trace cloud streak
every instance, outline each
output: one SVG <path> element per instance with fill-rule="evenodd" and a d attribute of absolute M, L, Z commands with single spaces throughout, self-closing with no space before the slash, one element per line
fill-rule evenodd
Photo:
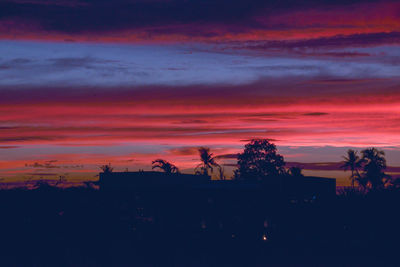
<path fill-rule="evenodd" d="M 317 52 L 323 56 L 314 57 L 316 50 L 308 56 L 299 56 L 297 52 L 270 51 L 263 55 L 247 46 L 240 50 L 224 50 L 222 46 L 198 45 L 166 46 L 143 46 L 41 43 L 9 42 L 4 40 L 0 45 L 0 49 L 9 52 L 0 58 L 0 87 L 16 87 L 20 86 L 31 87 L 83 87 L 131 87 L 156 85 L 171 86 L 202 85 L 232 85 L 253 83 L 259 80 L 288 78 L 297 79 L 314 79 L 318 78 L 343 79 L 370 79 L 398 77 L 400 70 L 400 52 L 399 48 L 380 47 L 368 49 L 362 48 L 338 51 L 329 49 Z M 332 59 L 331 55 L 355 54 L 354 50 L 369 54 L 367 59 L 351 57 L 351 61 L 342 56 Z"/>
<path fill-rule="evenodd" d="M 112 2 L 88 0 L 82 1 L 32 1 L 10 0 L 0 3 L 0 21 L 1 37 L 8 39 L 30 39 L 94 41 L 121 41 L 125 42 L 152 41 L 162 42 L 169 41 L 207 41 L 309 39 L 333 36 L 343 34 L 347 35 L 391 32 L 399 29 L 399 5 L 396 1 L 334 1 L 330 0 L 320 1 L 254 1 L 250 3 L 244 0 L 202 1 L 163 0 L 157 1 L 136 1 L 116 0 Z"/>

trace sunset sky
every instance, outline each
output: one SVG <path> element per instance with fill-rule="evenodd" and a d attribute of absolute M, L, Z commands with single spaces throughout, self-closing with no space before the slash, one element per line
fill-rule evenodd
<path fill-rule="evenodd" d="M 0 175 L 1 181 L 23 181 L 27 179 L 52 178 L 64 175 L 71 181 L 95 179 L 100 166 L 109 162 L 119 171 L 151 168 L 151 161 L 157 158 L 169 160 L 186 172 L 191 172 L 198 163 L 197 146 L 209 146 L 220 162 L 229 165 L 235 162 L 231 155 L 242 150 L 245 143 L 251 138 L 267 138 L 273 141 L 290 166 L 302 164 L 305 174 L 338 178 L 338 185 L 345 185 L 349 174 L 341 171 L 338 163 L 349 148 L 360 150 L 374 145 L 386 151 L 390 174 L 400 175 L 400 3 L 395 1 L 319 0 L 304 1 L 284 0 L 277 1 L 211 0 L 3 0 L 0 4 Z M 228 177 L 232 168 L 227 166 Z"/>

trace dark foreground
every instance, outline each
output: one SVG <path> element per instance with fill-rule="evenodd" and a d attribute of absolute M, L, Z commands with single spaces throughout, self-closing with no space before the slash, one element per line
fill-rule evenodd
<path fill-rule="evenodd" d="M 313 201 L 299 202 L 280 199 L 273 200 L 258 196 L 243 195 L 239 197 L 222 198 L 200 195 L 196 192 L 179 193 L 171 191 L 151 191 L 138 194 L 102 192 L 89 187 L 61 189 L 46 186 L 35 190 L 0 190 L 1 266 L 77 266 L 170 265 L 181 266 L 226 265 L 307 265 L 311 263 L 319 265 L 333 264 L 358 265 L 399 265 L 400 224 L 399 209 L 400 192 L 395 189 L 363 195 L 349 192 L 329 201 Z"/>

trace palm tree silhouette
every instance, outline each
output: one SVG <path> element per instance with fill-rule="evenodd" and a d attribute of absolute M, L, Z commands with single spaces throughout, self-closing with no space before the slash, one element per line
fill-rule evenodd
<path fill-rule="evenodd" d="M 220 165 L 216 163 L 215 158 L 214 156 L 213 158 L 213 153 L 210 153 L 210 148 L 205 147 L 201 147 L 198 149 L 199 153 L 201 162 L 199 165 L 197 165 L 195 169 L 197 174 L 208 175 L 208 170 L 211 170 L 211 173 L 213 173 L 213 167 L 220 167 Z"/>
<path fill-rule="evenodd" d="M 363 175 L 361 178 L 364 185 L 366 186 L 370 185 L 371 189 L 376 189 L 384 187 L 386 183 L 390 181 L 390 176 L 384 173 L 384 169 L 386 169 L 386 162 L 385 155 L 384 151 L 373 148 L 369 148 L 362 151 L 363 156 L 361 160 L 363 165 Z"/>
<path fill-rule="evenodd" d="M 152 162 L 152 169 L 154 169 L 158 168 L 162 170 L 164 172 L 168 174 L 175 173 L 179 173 L 179 169 L 173 164 L 165 160 L 161 159 L 157 159 L 153 161 Z"/>
<path fill-rule="evenodd" d="M 346 171 L 347 170 L 351 170 L 351 174 L 350 178 L 352 187 L 354 188 L 355 181 L 359 181 L 360 177 L 359 170 L 361 169 L 362 165 L 362 161 L 358 155 L 358 152 L 354 150 L 350 149 L 347 152 L 347 156 L 344 156 L 344 162 L 342 166 L 340 167 L 342 168 Z"/>

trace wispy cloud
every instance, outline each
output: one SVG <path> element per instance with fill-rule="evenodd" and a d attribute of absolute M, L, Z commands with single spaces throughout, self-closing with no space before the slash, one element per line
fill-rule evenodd
<path fill-rule="evenodd" d="M 368 60 L 352 58 L 352 62 L 343 57 L 299 57 L 297 52 L 288 52 L 284 54 L 279 51 L 272 51 L 264 55 L 256 51 L 238 50 L 222 51 L 222 46 L 201 45 L 163 46 L 144 46 L 75 44 L 13 42 L 1 41 L 0 49 L 9 52 L 0 58 L 0 87 L 84 87 L 131 87 L 156 85 L 169 86 L 206 85 L 232 85 L 249 84 L 258 81 L 272 82 L 277 79 L 283 78 L 296 80 L 325 78 L 336 79 L 365 79 L 390 78 L 397 77 L 400 70 L 399 64 L 394 64 L 393 60 L 400 57 L 398 48 L 379 47 L 368 50 L 364 48 L 355 48 L 343 51 L 333 50 L 323 50 L 319 52 L 325 55 L 356 53 L 358 49 L 362 53 L 370 53 Z M 185 54 L 189 50 L 192 54 Z"/>

